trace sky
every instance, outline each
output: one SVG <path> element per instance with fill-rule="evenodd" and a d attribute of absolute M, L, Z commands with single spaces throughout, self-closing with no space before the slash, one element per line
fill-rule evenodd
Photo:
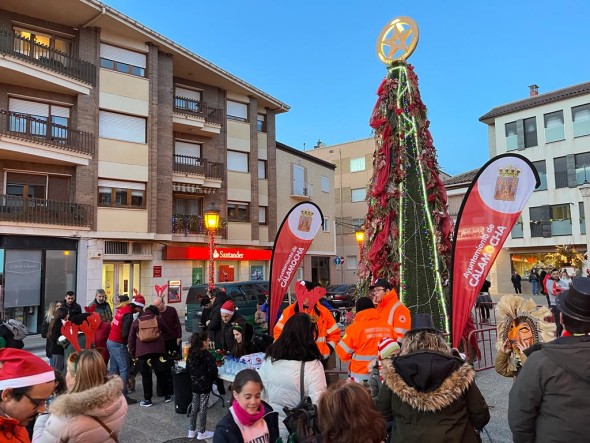
<path fill-rule="evenodd" d="M 386 66 L 376 56 L 376 43 L 382 28 L 397 16 L 411 16 L 420 28 L 419 44 L 409 60 L 418 76 L 422 99 L 426 106 L 441 169 L 452 175 L 480 167 L 489 159 L 487 127 L 477 119 L 494 107 L 528 97 L 528 85 L 537 84 L 541 93 L 589 81 L 588 18 L 590 14 L 590 2 L 583 0 L 552 2 L 545 0 L 444 1 L 422 0 L 403 2 L 366 0 L 362 1 L 302 0 L 288 2 L 273 0 L 242 1 L 226 0 L 209 1 L 185 0 L 103 0 L 107 4 L 185 47 L 290 106 L 290 111 L 276 116 L 276 140 L 301 150 L 311 150 L 319 139 L 328 146 L 372 137 L 368 122 L 377 97 L 375 93 L 386 72 Z"/>

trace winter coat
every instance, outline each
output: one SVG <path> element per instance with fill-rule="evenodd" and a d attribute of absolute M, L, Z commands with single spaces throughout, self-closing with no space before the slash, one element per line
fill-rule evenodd
<path fill-rule="evenodd" d="M 75 301 L 71 304 L 73 305 L 68 305 L 65 300 L 62 303 L 62 307 L 66 308 L 68 311 L 69 318 L 70 318 L 75 315 L 80 314 L 83 312 L 80 304 L 79 304 Z"/>
<path fill-rule="evenodd" d="M 49 330 L 50 320 L 49 322 L 46 318 L 44 320 L 41 327 L 41 337 L 46 339 L 46 355 L 49 359 L 52 356 L 51 351 L 51 342 L 47 337 Z"/>
<path fill-rule="evenodd" d="M 231 411 L 228 412 L 217 424 L 213 438 L 213 443 L 244 443 L 244 441 L 240 430 L 233 417 Z M 277 412 L 272 410 L 271 406 L 264 402 L 262 402 L 265 412 L 263 419 L 266 421 L 269 432 L 269 442 L 273 443 L 279 438 L 278 425 L 278 416 Z"/>
<path fill-rule="evenodd" d="M 191 379 L 192 392 L 197 393 L 209 393 L 217 377 L 218 371 L 215 358 L 208 350 L 202 350 L 198 352 L 203 354 L 204 359 L 197 360 L 189 351 L 189 355 L 187 359 L 187 366 Z"/>
<path fill-rule="evenodd" d="M 121 392 L 122 386 L 121 377 L 115 376 L 108 379 L 105 384 L 79 393 L 69 393 L 63 394 L 56 399 L 49 408 L 50 415 L 41 435 L 34 439 L 36 443 L 67 442 L 99 443 L 113 441 L 109 437 L 107 432 L 93 417 L 97 417 L 117 435 L 121 433 L 125 422 L 127 411 L 127 403 Z"/>
<path fill-rule="evenodd" d="M 407 331 L 411 329 L 411 317 L 409 309 L 399 300 L 398 295 L 395 289 L 392 289 L 385 294 L 380 304 L 376 308 L 380 313 L 383 319 L 385 319 L 394 329 L 395 334 L 392 338 L 397 341 L 401 341 Z"/>
<path fill-rule="evenodd" d="M 29 436 L 27 430 L 24 426 L 21 426 L 18 420 L 12 418 L 0 416 L 0 442 L 4 443 L 5 442 L 10 443 L 29 442 Z"/>
<path fill-rule="evenodd" d="M 511 277 L 512 284 L 516 287 L 521 285 L 521 276 L 518 274 L 513 274 Z"/>
<path fill-rule="evenodd" d="M 232 299 L 224 291 L 220 291 L 214 301 L 211 311 L 209 323 L 207 326 L 207 330 L 209 334 L 209 338 L 214 342 L 216 347 L 219 349 L 220 345 L 217 343 L 221 343 L 221 329 L 223 321 L 222 322 L 220 310 L 222 305 L 227 301 Z"/>
<path fill-rule="evenodd" d="M 49 348 L 52 355 L 64 355 L 64 347 L 58 343 L 58 338 L 62 335 L 61 330 L 63 323 L 61 320 L 55 320 L 52 327 L 51 335 L 48 339 L 50 342 Z"/>
<path fill-rule="evenodd" d="M 165 354 L 165 342 L 163 336 L 165 332 L 169 333 L 170 332 L 165 322 L 159 316 L 156 316 L 148 311 L 145 311 L 132 323 L 128 339 L 128 345 L 131 358 L 138 358 L 144 356 L 156 354 Z M 153 341 L 144 343 L 139 338 L 139 321 L 152 319 L 156 317 L 160 333 L 159 337 Z"/>
<path fill-rule="evenodd" d="M 283 407 L 293 408 L 299 404 L 301 399 L 300 388 L 300 379 L 301 361 L 291 360 L 278 360 L 274 362 L 268 356 L 263 362 L 259 370 L 259 374 L 265 387 L 263 394 L 263 399 L 267 400 L 274 410 L 278 412 L 280 433 L 284 438 L 289 434 L 283 422 L 286 416 L 283 410 Z M 304 396 L 310 396 L 312 403 L 317 404 L 321 395 L 326 389 L 326 381 L 324 369 L 322 363 L 318 360 L 305 362 L 304 375 Z"/>
<path fill-rule="evenodd" d="M 490 416 L 487 404 L 475 383 L 475 372 L 472 366 L 448 354 L 434 351 L 419 351 L 383 361 L 382 373 L 384 381 L 377 400 L 377 407 L 387 419 L 393 418 L 395 425 L 391 433 L 391 442 L 405 441 L 410 442 L 450 442 L 477 443 L 474 428 L 481 429 L 489 422 Z"/>
<path fill-rule="evenodd" d="M 566 442 L 577 442 L 588 441 L 587 426 L 590 408 L 590 336 L 567 336 L 541 345 L 537 351 L 531 353 L 522 368 L 509 394 L 508 421 L 515 443 L 534 442 L 540 443 L 561 441 Z"/>
<path fill-rule="evenodd" d="M 378 397 L 379 392 L 382 386 L 382 383 L 377 358 L 371 362 L 370 367 L 370 373 L 368 383 L 371 392 L 371 396 L 375 402 Z"/>
<path fill-rule="evenodd" d="M 520 361 L 517 364 L 516 370 L 509 369 L 509 361 L 512 354 L 505 354 L 502 350 L 498 350 L 495 360 L 495 369 L 497 373 L 503 376 L 508 377 L 517 377 L 520 371 L 522 366 L 525 362 L 528 356 L 524 353 L 521 353 Z"/>
<path fill-rule="evenodd" d="M 218 335 L 218 339 L 216 339 L 215 344 L 218 349 L 223 349 L 230 352 L 234 349 L 235 339 L 233 333 L 233 325 L 237 323 L 242 329 L 243 333 L 244 340 L 248 340 L 247 335 L 247 327 L 245 318 L 240 314 L 236 310 L 228 323 L 222 322 L 221 328 Z"/>
<path fill-rule="evenodd" d="M 100 315 L 102 321 L 110 323 L 112 321 L 113 317 L 112 311 L 110 306 L 108 302 L 104 302 L 100 303 L 95 298 L 90 304 L 89 306 L 96 306 L 95 311 L 97 313 Z"/>

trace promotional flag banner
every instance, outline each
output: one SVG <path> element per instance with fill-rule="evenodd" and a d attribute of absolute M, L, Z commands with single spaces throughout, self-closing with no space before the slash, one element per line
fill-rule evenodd
<path fill-rule="evenodd" d="M 296 205 L 289 211 L 278 230 L 275 240 L 271 261 L 270 286 L 269 332 L 273 330 L 282 301 L 290 285 L 312 242 L 323 223 L 323 215 L 320 209 L 315 203 L 303 202 Z"/>
<path fill-rule="evenodd" d="M 533 191 L 540 183 L 538 173 L 530 161 L 521 155 L 509 153 L 500 155 L 492 159 L 482 167 L 470 186 L 463 200 L 456 223 L 452 256 L 452 278 L 451 283 L 452 305 L 452 346 L 458 346 L 472 308 L 488 273 L 517 219 Z"/>

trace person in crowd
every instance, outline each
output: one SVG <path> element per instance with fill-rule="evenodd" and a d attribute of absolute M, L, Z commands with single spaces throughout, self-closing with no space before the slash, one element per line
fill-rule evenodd
<path fill-rule="evenodd" d="M 215 359 L 208 349 L 209 345 L 208 333 L 204 331 L 198 334 L 196 333 L 191 336 L 189 353 L 187 359 L 187 367 L 191 378 L 192 400 L 189 424 L 188 438 L 196 438 L 200 440 L 210 439 L 214 433 L 206 430 L 207 410 L 209 397 L 214 383 L 217 377 L 218 371 Z"/>
<path fill-rule="evenodd" d="M 57 370 L 63 373 L 64 365 L 64 347 L 58 342 L 61 335 L 61 330 L 63 323 L 68 317 L 68 311 L 66 307 L 62 307 L 57 309 L 54 317 L 48 328 L 47 339 L 50 343 L 50 354 L 51 352 L 53 362 L 52 367 Z"/>
<path fill-rule="evenodd" d="M 135 404 L 137 401 L 127 396 L 127 384 L 129 376 L 130 364 L 130 358 L 127 346 L 130 331 L 133 320 L 134 309 L 127 295 L 120 295 L 117 309 L 112 322 L 107 342 L 107 347 L 109 354 L 109 372 L 112 374 L 118 374 L 123 381 L 123 392 L 127 400 L 127 404 Z"/>
<path fill-rule="evenodd" d="M 94 341 L 96 349 L 101 355 L 105 362 L 108 368 L 109 360 L 109 353 L 107 347 L 108 335 L 109 337 L 111 326 L 111 322 L 101 321 L 95 333 Z M 92 305 L 84 309 L 91 314 L 96 309 L 96 305 Z"/>
<path fill-rule="evenodd" d="M 324 443 L 382 443 L 385 439 L 385 421 L 377 410 L 366 387 L 356 382 L 348 383 L 340 381 L 327 389 L 321 396 L 318 403 L 318 423 Z"/>
<path fill-rule="evenodd" d="M 76 302 L 76 294 L 72 291 L 67 291 L 65 297 L 63 305 L 68 311 L 68 315 L 73 316 L 71 315 L 81 314 L 82 310 L 81 305 Z"/>
<path fill-rule="evenodd" d="M 67 369 L 67 363 L 69 358 L 71 354 L 77 352 L 74 346 L 69 341 L 65 340 L 63 344 L 64 352 L 64 367 L 61 373 L 65 376 Z M 67 318 L 73 324 L 79 326 L 83 324 L 88 318 L 92 314 L 88 313 L 83 313 L 81 314 L 77 314 Z M 79 329 L 78 334 L 78 343 L 82 349 L 86 348 L 87 343 L 86 342 L 87 338 L 83 331 Z M 93 343 L 91 343 L 89 347 L 93 345 Z"/>
<path fill-rule="evenodd" d="M 356 381 L 367 381 L 369 378 L 371 362 L 375 361 L 378 356 L 378 344 L 381 339 L 394 336 L 394 332 L 392 326 L 384 319 L 380 315 L 379 311 L 376 310 L 371 299 L 367 297 L 360 297 L 356 303 L 356 315 L 353 323 L 346 328 L 345 333 L 335 349 L 342 362 L 350 360 L 349 371 L 349 375 Z"/>
<path fill-rule="evenodd" d="M 489 291 L 491 286 L 491 282 L 485 278 L 476 301 L 476 308 L 479 309 L 481 323 L 488 323 L 490 318 L 490 310 L 493 306 L 493 302 L 490 295 Z"/>
<path fill-rule="evenodd" d="M 32 443 L 37 443 L 44 430 L 47 421 L 50 415 L 47 409 L 56 398 L 67 391 L 67 386 L 65 378 L 60 371 L 54 370 L 55 378 L 55 388 L 52 394 L 46 402 L 46 408 L 45 412 L 38 415 L 33 424 L 31 421 L 27 427 L 29 433 L 32 437 L 31 439 Z"/>
<path fill-rule="evenodd" d="M 521 282 L 522 278 L 516 270 L 512 271 L 511 281 L 513 285 L 516 294 L 522 294 Z"/>
<path fill-rule="evenodd" d="M 50 415 L 40 436 L 36 441 L 40 443 L 83 442 L 100 442 L 117 441 L 125 422 L 127 411 L 127 403 L 121 391 L 123 387 L 121 378 L 117 376 L 108 377 L 106 366 L 102 357 L 96 350 L 91 349 L 74 354 L 70 358 L 73 374 L 66 375 L 67 392 L 57 397 L 49 407 Z"/>
<path fill-rule="evenodd" d="M 569 274 L 567 270 L 568 269 L 563 269 L 561 273 L 560 278 L 559 284 L 564 290 L 569 289 L 570 285 L 571 285 L 572 279 Z"/>
<path fill-rule="evenodd" d="M 553 340 L 555 333 L 555 325 L 544 320 L 552 314 L 547 307 L 538 307 L 532 299 L 526 300 L 520 297 L 512 295 L 502 296 L 496 307 L 497 329 L 497 342 L 496 346 L 498 350 L 495 361 L 495 369 L 498 374 L 507 377 L 516 377 L 527 359 L 526 351 L 533 345 Z"/>
<path fill-rule="evenodd" d="M 539 291 L 540 286 L 541 278 L 536 268 L 533 268 L 530 273 L 529 276 L 529 282 L 531 283 L 532 293 L 533 296 L 536 296 L 540 294 L 540 289 Z"/>
<path fill-rule="evenodd" d="M 479 440 L 475 430 L 480 430 L 489 422 L 490 416 L 487 405 L 475 382 L 475 372 L 472 366 L 462 360 L 451 355 L 451 351 L 443 335 L 436 330 L 431 316 L 426 314 L 417 314 L 413 321 L 413 327 L 405 336 L 402 342 L 400 354 L 396 359 L 383 361 L 383 385 L 378 395 L 377 406 L 386 419 L 393 419 L 395 424 L 391 433 L 391 442 L 406 441 L 423 441 L 475 443 Z"/>
<path fill-rule="evenodd" d="M 322 357 L 317 345 L 317 323 L 314 323 L 308 314 L 300 312 L 290 317 L 277 340 L 268 347 L 265 358 L 260 368 L 259 373 L 263 382 L 267 388 L 264 395 L 274 410 L 278 411 L 280 434 L 284 441 L 287 441 L 288 432 L 283 422 L 286 416 L 283 407 L 293 408 L 298 405 L 301 399 L 301 373 L 303 369 L 303 396 L 309 396 L 313 403 L 317 405 L 320 395 L 326 390 L 326 379 L 321 359 Z"/>
<path fill-rule="evenodd" d="M 590 401 L 590 279 L 583 277 L 573 278 L 570 288 L 558 297 L 556 302 L 565 331 L 564 335 L 548 343 L 533 346 L 526 363 L 514 383 L 509 395 L 508 422 L 515 443 L 534 442 L 576 442 L 587 441 L 587 426 Z"/>
<path fill-rule="evenodd" d="M 383 363 L 384 360 L 393 358 L 399 354 L 400 350 L 399 343 L 391 338 L 382 338 L 378 344 L 378 358 L 371 363 L 371 371 L 368 383 L 371 392 L 371 396 L 375 402 L 376 401 L 383 382 L 383 378 L 381 374 Z"/>
<path fill-rule="evenodd" d="M 336 322 L 330 311 L 323 306 L 318 302 L 311 306 L 309 300 L 315 296 L 319 300 L 325 293 L 325 289 L 318 284 L 307 281 L 300 281 L 295 286 L 296 295 L 298 300 L 302 300 L 303 309 L 300 311 L 309 315 L 317 326 L 317 332 L 316 343 L 321 355 L 326 368 L 334 367 L 335 361 L 331 364 L 326 364 L 331 355 L 333 355 L 337 344 L 340 339 L 340 331 Z M 274 328 L 273 333 L 275 340 L 279 338 L 287 322 L 291 317 L 300 312 L 299 302 L 296 302 L 285 308 Z"/>
<path fill-rule="evenodd" d="M 164 337 L 169 331 L 167 325 L 161 317 L 161 311 L 155 306 L 149 306 L 146 310 L 140 313 L 138 318 L 133 321 L 129 335 L 129 340 L 128 344 L 130 354 L 133 359 L 140 359 L 139 368 L 142 378 L 144 394 L 144 400 L 140 401 L 140 406 L 149 407 L 153 405 L 152 399 L 153 395 L 152 369 L 154 370 L 158 383 L 162 390 L 164 395 L 164 403 L 171 402 L 173 393 L 172 375 L 169 366 L 167 366 L 165 361 L 166 351 Z M 150 332 L 149 341 L 140 337 L 141 329 L 153 328 L 153 333 Z M 145 303 L 143 296 L 137 294 L 134 299 L 134 304 L 138 304 Z M 152 338 L 157 335 L 155 339 Z"/>
<path fill-rule="evenodd" d="M 266 313 L 262 311 L 262 307 L 266 300 L 264 299 L 259 299 L 257 305 L 257 309 L 255 313 L 254 320 L 255 324 L 263 331 L 267 331 L 268 330 L 268 326 L 267 315 Z"/>
<path fill-rule="evenodd" d="M 221 308 L 225 302 L 232 300 L 225 291 L 218 288 L 214 288 L 209 291 L 212 304 L 210 319 L 206 325 L 210 340 L 213 341 L 214 345 L 217 349 L 221 349 L 222 340 L 221 337 L 221 330 L 223 322 L 221 316 Z"/>
<path fill-rule="evenodd" d="M 231 354 L 235 357 L 239 358 L 243 356 L 251 353 L 251 340 L 246 339 L 246 333 L 238 323 L 232 327 L 233 331 L 234 341 L 234 345 L 231 350 Z"/>
<path fill-rule="evenodd" d="M 201 300 L 200 305 L 202 307 L 202 311 L 201 318 L 199 326 L 200 326 L 203 331 L 207 328 L 207 322 L 210 320 L 211 312 L 213 304 L 210 297 L 206 296 Z"/>
<path fill-rule="evenodd" d="M 371 297 L 376 308 L 380 313 L 381 317 L 387 321 L 394 329 L 394 339 L 400 342 L 406 332 L 411 326 L 411 318 L 409 309 L 399 300 L 397 293 L 388 281 L 383 279 L 375 279 L 370 287 L 370 291 Z"/>
<path fill-rule="evenodd" d="M 106 294 L 104 289 L 98 289 L 95 295 L 95 299 L 91 302 L 89 306 L 95 306 L 94 312 L 97 312 L 100 316 L 102 321 L 109 323 L 112 321 L 113 317 L 112 311 L 110 306 L 106 299 Z"/>
<path fill-rule="evenodd" d="M 560 321 L 560 312 L 558 306 L 557 308 L 556 300 L 560 293 L 564 290 L 564 286 L 560 282 L 560 273 L 558 269 L 555 268 L 551 270 L 550 277 L 546 283 L 547 295 L 549 302 L 550 309 L 552 310 L 557 331 L 557 336 L 560 337 L 563 331 L 563 327 Z"/>
<path fill-rule="evenodd" d="M 167 324 L 167 330 L 164 334 L 163 338 L 164 338 L 166 353 L 174 355 L 181 355 L 180 346 L 182 339 L 182 330 L 179 317 L 176 309 L 172 306 L 166 305 L 164 298 L 159 296 L 154 299 L 153 305 L 160 311 L 160 318 Z"/>
<path fill-rule="evenodd" d="M 230 352 L 234 349 L 235 343 L 234 331 L 233 329 L 236 325 L 240 327 L 246 340 L 251 340 L 251 335 L 248 331 L 249 328 L 244 317 L 237 312 L 234 302 L 228 299 L 222 306 L 220 310 L 221 318 L 222 322 L 220 332 L 215 342 L 218 348 L 226 350 Z"/>
<path fill-rule="evenodd" d="M 276 442 L 279 436 L 278 421 L 278 414 L 268 404 L 261 400 L 261 396 L 264 386 L 259 374 L 254 369 L 245 369 L 237 373 L 231 387 L 233 400 L 228 412 L 217 424 L 213 438 L 213 443 L 233 443 Z"/>
<path fill-rule="evenodd" d="M 48 338 L 48 334 L 50 325 L 52 321 L 55 316 L 57 309 L 62 306 L 62 301 L 52 301 L 49 305 L 41 327 L 41 336 L 46 339 L 46 355 L 49 360 L 49 364 L 53 366 L 53 357 L 51 351 L 51 342 Z"/>
<path fill-rule="evenodd" d="M 45 412 L 46 403 L 53 393 L 55 386 L 55 370 L 40 358 L 27 351 L 11 348 L 2 348 L 0 354 L 0 441 L 4 442 L 25 443 L 30 441 L 26 427 L 37 415 Z"/>

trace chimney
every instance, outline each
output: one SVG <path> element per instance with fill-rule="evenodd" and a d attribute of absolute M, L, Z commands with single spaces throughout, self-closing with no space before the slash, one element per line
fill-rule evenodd
<path fill-rule="evenodd" d="M 539 86 L 535 84 L 531 84 L 533 85 L 529 85 L 529 90 L 530 88 L 529 94 L 530 92 L 529 96 L 532 97 L 539 95 L 539 90 L 538 92 Z"/>

